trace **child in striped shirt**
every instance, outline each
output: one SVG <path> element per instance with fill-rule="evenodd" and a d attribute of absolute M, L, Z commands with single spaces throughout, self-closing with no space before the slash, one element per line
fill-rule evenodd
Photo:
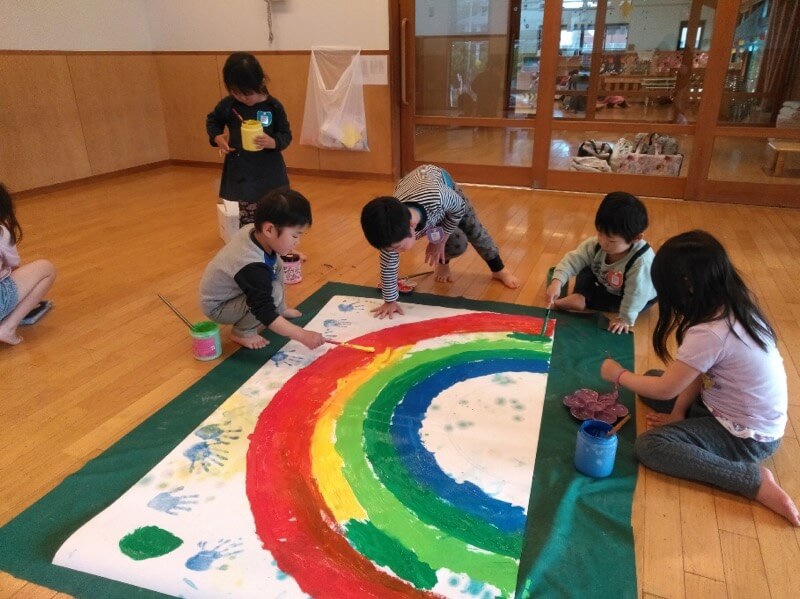
<path fill-rule="evenodd" d="M 513 289 L 519 287 L 519 279 L 505 268 L 497 247 L 488 232 L 478 219 L 468 198 L 445 170 L 433 165 L 422 165 L 398 181 L 394 196 L 377 197 L 364 206 L 361 216 L 361 225 L 368 242 L 380 252 L 381 287 L 384 303 L 373 311 L 378 318 L 404 313 L 397 301 L 399 295 L 398 286 L 399 254 L 412 248 L 416 239 L 427 237 L 426 262 L 434 267 L 435 278 L 439 282 L 453 282 L 448 260 L 465 253 L 468 241 L 487 263 L 494 278 Z"/>

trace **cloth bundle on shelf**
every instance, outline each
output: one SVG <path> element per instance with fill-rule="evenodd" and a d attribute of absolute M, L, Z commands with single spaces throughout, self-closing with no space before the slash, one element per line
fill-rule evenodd
<path fill-rule="evenodd" d="M 606 161 L 610 158 L 612 151 L 612 146 L 606 142 L 596 142 L 593 138 L 585 141 L 579 146 L 578 155 L 580 157 L 592 156 L 600 158 Z"/>
<path fill-rule="evenodd" d="M 668 176 L 678 176 L 682 165 L 683 155 L 677 152 L 677 143 L 673 138 L 660 134 L 654 133 L 649 135 L 645 134 L 637 134 L 635 141 L 635 147 L 633 151 L 622 155 L 616 171 L 620 173 L 645 175 Z"/>
<path fill-rule="evenodd" d="M 611 168 L 606 160 L 595 156 L 580 156 L 578 157 L 573 157 L 570 167 L 570 171 L 597 172 L 611 172 Z"/>
<path fill-rule="evenodd" d="M 578 149 L 578 156 L 571 159 L 570 170 L 589 172 L 615 172 L 631 174 L 642 174 L 662 176 L 678 176 L 682 165 L 683 155 L 678 152 L 678 144 L 676 138 L 660 133 L 637 133 L 633 141 L 621 137 L 613 146 L 607 142 L 601 142 L 591 139 L 582 142 Z"/>

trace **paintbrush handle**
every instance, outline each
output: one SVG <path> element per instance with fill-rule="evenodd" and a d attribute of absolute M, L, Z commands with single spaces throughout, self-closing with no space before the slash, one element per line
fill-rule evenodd
<path fill-rule="evenodd" d="M 159 292 L 158 297 L 192 330 L 194 327 L 192 323 L 176 308 L 163 296 Z"/>
<path fill-rule="evenodd" d="M 424 272 L 418 273 L 410 275 L 404 277 L 400 277 L 400 278 L 405 280 L 409 280 L 428 275 L 433 274 L 434 271 L 426 271 Z"/>
<path fill-rule="evenodd" d="M 622 427 L 624 425 L 630 420 L 632 414 L 628 414 L 613 427 L 609 431 L 606 436 L 612 436 L 618 432 Z"/>
<path fill-rule="evenodd" d="M 324 340 L 328 343 L 344 347 L 358 350 L 370 353 L 374 353 L 376 348 L 343 342 L 325 338 L 327 339 Z"/>

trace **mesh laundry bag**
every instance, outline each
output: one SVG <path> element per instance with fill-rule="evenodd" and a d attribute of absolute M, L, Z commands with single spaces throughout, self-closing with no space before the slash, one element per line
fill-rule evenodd
<path fill-rule="evenodd" d="M 368 151 L 360 56 L 360 48 L 328 47 L 314 46 L 311 53 L 306 100 L 300 143 L 328 149 L 340 149 Z"/>

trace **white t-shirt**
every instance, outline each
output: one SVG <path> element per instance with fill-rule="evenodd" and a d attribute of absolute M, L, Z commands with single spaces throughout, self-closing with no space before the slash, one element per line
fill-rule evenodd
<path fill-rule="evenodd" d="M 11 243 L 11 235 L 4 225 L 0 225 L 0 280 L 4 279 L 10 275 L 12 270 L 20 265 L 20 260 L 16 245 Z"/>
<path fill-rule="evenodd" d="M 749 336 L 738 321 L 734 321 L 733 333 L 725 319 L 690 327 L 677 353 L 677 359 L 704 374 L 701 395 L 703 402 L 719 422 L 733 435 L 743 438 L 753 438 L 759 441 L 772 441 L 783 437 L 787 420 L 788 398 L 787 379 L 782 358 L 775 345 L 769 342 L 767 351 L 762 350 Z"/>

